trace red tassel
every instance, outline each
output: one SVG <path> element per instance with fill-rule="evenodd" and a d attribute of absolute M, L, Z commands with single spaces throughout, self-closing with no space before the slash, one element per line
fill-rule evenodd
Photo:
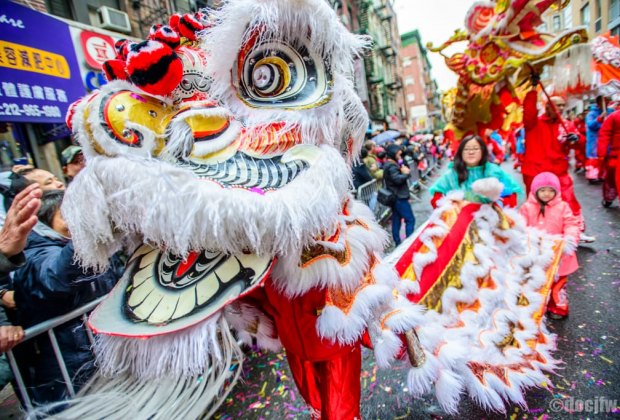
<path fill-rule="evenodd" d="M 176 54 L 170 46 L 158 41 L 148 40 L 132 46 L 132 47 L 127 59 L 127 72 L 132 83 L 140 88 L 147 93 L 160 96 L 165 96 L 170 94 L 178 85 L 181 81 L 183 76 L 183 65 L 181 60 Z"/>
<path fill-rule="evenodd" d="M 116 51 L 116 58 L 122 60 L 126 60 L 128 52 L 129 52 L 129 47 L 134 43 L 126 39 L 119 39 L 115 44 L 114 46 Z"/>
<path fill-rule="evenodd" d="M 191 41 L 195 41 L 197 38 L 196 33 L 204 29 L 204 27 L 198 20 L 194 15 L 188 14 L 184 14 L 180 19 L 178 29 L 178 33 L 182 36 L 186 38 Z"/>
<path fill-rule="evenodd" d="M 169 46 L 173 49 L 176 49 L 180 44 L 180 38 L 179 34 L 175 31 L 168 25 L 158 25 L 158 28 L 153 27 L 149 36 L 149 38 L 163 43 Z"/>
<path fill-rule="evenodd" d="M 181 15 L 177 13 L 178 14 L 173 14 L 169 19 L 169 26 L 173 28 L 175 31 L 179 32 L 179 24 L 181 17 Z"/>
<path fill-rule="evenodd" d="M 125 61 L 117 59 L 112 60 L 108 60 L 103 63 L 102 68 L 105 76 L 108 81 L 117 80 L 127 80 L 128 78 L 125 65 Z"/>

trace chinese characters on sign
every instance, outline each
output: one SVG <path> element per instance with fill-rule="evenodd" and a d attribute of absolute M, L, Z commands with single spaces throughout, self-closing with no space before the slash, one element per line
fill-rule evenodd
<path fill-rule="evenodd" d="M 91 92 L 102 87 L 107 81 L 101 68 L 103 63 L 108 60 L 115 58 L 116 54 L 114 45 L 121 37 L 116 37 L 71 26 L 70 31 L 74 45 L 82 80 L 87 91 Z"/>
<path fill-rule="evenodd" d="M 67 23 L 12 2 L 0 1 L 0 105 L 0 122 L 33 122 L 56 123 L 64 122 L 64 117 L 70 103 L 76 100 L 84 94 L 78 65 Z"/>
<path fill-rule="evenodd" d="M 40 73 L 62 78 L 69 79 L 71 75 L 66 59 L 62 56 L 46 51 L 0 40 L 0 67 L 5 67 L 13 69 Z"/>
<path fill-rule="evenodd" d="M 80 41 L 85 58 L 86 64 L 94 70 L 100 70 L 103 63 L 108 60 L 115 58 L 114 40 L 110 36 L 89 31 L 83 30 L 80 34 Z"/>
<path fill-rule="evenodd" d="M 30 85 L 26 83 L 2 82 L 0 88 L 0 96 L 7 99 L 0 101 L 0 116 L 28 116 L 54 118 L 62 118 L 63 114 L 59 105 L 39 105 L 35 103 L 29 104 L 19 104 L 9 102 L 9 98 L 32 99 L 67 104 L 68 100 L 66 92 L 62 89 L 46 86 Z"/>

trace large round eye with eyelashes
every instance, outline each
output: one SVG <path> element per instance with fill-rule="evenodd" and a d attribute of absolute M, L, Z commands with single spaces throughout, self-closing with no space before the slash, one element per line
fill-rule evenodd
<path fill-rule="evenodd" d="M 250 106 L 258 108 L 274 108 L 294 110 L 316 107 L 326 103 L 331 99 L 332 91 L 332 78 L 323 59 L 310 48 L 310 43 L 307 39 L 299 40 L 293 45 L 282 41 L 265 41 L 257 44 L 257 39 L 265 39 L 257 35 L 251 37 L 240 51 L 233 73 L 233 81 L 241 99 Z"/>

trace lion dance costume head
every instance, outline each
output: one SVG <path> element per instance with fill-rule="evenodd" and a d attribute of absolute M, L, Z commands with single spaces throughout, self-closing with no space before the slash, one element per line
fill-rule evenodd
<path fill-rule="evenodd" d="M 146 42 L 118 42 L 117 57 L 103 66 L 110 83 L 73 106 L 67 119 L 86 155 L 88 165 L 69 188 L 63 207 L 81 265 L 105 270 L 111 255 L 122 250 L 131 253 L 123 279 L 91 316 L 89 326 L 97 333 L 96 352 L 99 372 L 83 392 L 84 397 L 62 414 L 75 419 L 88 411 L 107 416 L 128 416 L 137 411 L 146 416 L 193 418 L 215 409 L 240 372 L 230 367 L 244 358 L 236 339 L 254 340 L 263 348 L 278 349 L 281 342 L 270 318 L 246 301 L 268 282 L 278 299 L 301 299 L 312 290 L 320 289 L 323 309 L 311 333 L 343 347 L 359 341 L 369 323 L 369 313 L 393 313 L 397 304 L 419 317 L 412 304 L 394 297 L 393 289 L 400 286 L 396 273 L 381 267 L 377 257 L 387 239 L 369 211 L 350 197 L 350 163 L 357 157 L 368 120 L 352 81 L 353 61 L 369 44 L 368 39 L 349 33 L 323 0 L 237 0 L 226 3 L 221 10 L 171 18 L 169 24 L 154 26 Z M 395 332 L 390 346 L 381 349 L 385 363 L 399 352 Z M 401 322 L 393 331 L 410 329 L 413 322 Z M 385 325 L 376 328 L 376 335 L 391 333 Z"/>

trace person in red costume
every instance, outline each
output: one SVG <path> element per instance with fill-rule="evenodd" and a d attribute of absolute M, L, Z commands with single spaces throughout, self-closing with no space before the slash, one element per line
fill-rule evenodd
<path fill-rule="evenodd" d="M 489 151 L 489 160 L 493 163 L 499 164 L 505 160 L 505 153 L 502 146 L 503 140 L 500 134 L 496 130 L 486 129 L 484 137 L 487 147 Z"/>
<path fill-rule="evenodd" d="M 575 159 L 575 166 L 576 172 L 580 172 L 585 171 L 586 161 L 586 130 L 585 117 L 586 113 L 582 111 L 582 113 L 576 116 L 572 121 L 577 131 L 579 138 L 576 142 L 571 144 L 571 149 L 573 150 Z"/>
<path fill-rule="evenodd" d="M 599 132 L 598 147 L 598 156 L 605 158 L 606 174 L 603 185 L 603 198 L 602 205 L 609 208 L 618 196 L 618 188 L 620 188 L 620 109 L 612 113 L 604 122 Z"/>
<path fill-rule="evenodd" d="M 538 116 L 537 99 L 538 94 L 536 88 L 539 82 L 539 76 L 534 74 L 532 78 L 533 89 L 528 92 L 523 103 L 523 120 L 525 131 L 525 151 L 521 170 L 526 188 L 526 194 L 529 194 L 534 177 L 543 172 L 550 172 L 556 175 L 560 182 L 562 200 L 568 203 L 574 215 L 578 217 L 581 222 L 581 230 L 585 229 L 580 205 L 574 193 L 573 181 L 568 172 L 569 166 L 569 147 L 571 143 L 578 141 L 579 135 L 575 132 L 570 132 L 563 120 L 561 114 L 565 106 L 564 100 L 560 97 L 554 96 L 546 103 L 545 111 L 542 115 Z M 596 238 L 582 233 L 581 240 L 585 242 L 593 242 Z"/>
<path fill-rule="evenodd" d="M 288 297 L 269 280 L 264 287 L 252 295 L 272 318 L 278 334 L 286 351 L 286 356 L 296 385 L 311 411 L 311 419 L 361 419 L 360 406 L 361 387 L 360 382 L 361 360 L 361 347 L 359 341 L 348 345 L 321 338 L 317 332 L 316 323 L 328 297 L 327 290 L 316 288 L 300 296 L 293 298 Z"/>

